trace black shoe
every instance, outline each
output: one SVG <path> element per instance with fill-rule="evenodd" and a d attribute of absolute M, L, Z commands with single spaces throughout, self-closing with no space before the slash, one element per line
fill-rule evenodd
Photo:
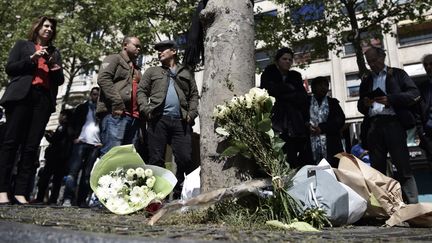
<path fill-rule="evenodd" d="M 44 205 L 45 203 L 44 202 L 37 199 L 34 199 L 30 201 L 29 204 L 32 205 Z"/>

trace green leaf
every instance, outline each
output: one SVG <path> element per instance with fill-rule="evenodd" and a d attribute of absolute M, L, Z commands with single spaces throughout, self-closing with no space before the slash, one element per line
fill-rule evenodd
<path fill-rule="evenodd" d="M 267 99 L 266 99 L 263 106 L 265 114 L 266 113 L 270 113 L 272 109 L 273 105 L 271 99 L 269 98 Z"/>
<path fill-rule="evenodd" d="M 221 155 L 224 156 L 230 157 L 238 154 L 240 151 L 239 147 L 235 146 L 231 146 L 229 147 L 223 151 Z"/>
<path fill-rule="evenodd" d="M 275 137 L 272 142 L 272 146 L 274 149 L 274 150 L 278 151 L 282 149 L 282 148 L 285 144 L 285 140 L 284 142 L 281 138 L 278 137 Z"/>
<path fill-rule="evenodd" d="M 241 155 L 248 159 L 251 159 L 253 157 L 252 153 L 247 150 L 244 150 L 240 152 Z"/>
<path fill-rule="evenodd" d="M 266 132 L 270 138 L 271 139 L 273 139 L 275 135 L 273 129 L 270 129 L 270 130 Z"/>
<path fill-rule="evenodd" d="M 271 120 L 268 118 L 266 118 L 258 122 L 258 127 L 259 131 L 266 132 L 268 132 L 272 127 L 271 128 L 272 123 L 271 125 Z"/>

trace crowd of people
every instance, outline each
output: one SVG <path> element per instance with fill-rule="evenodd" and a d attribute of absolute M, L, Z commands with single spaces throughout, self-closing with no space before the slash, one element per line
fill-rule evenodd
<path fill-rule="evenodd" d="M 370 46 L 364 53 L 370 69 L 368 73 L 361 78 L 360 95 L 357 105 L 358 109 L 364 116 L 359 144 L 353 147 L 355 152 L 370 165 L 382 173 L 393 176 L 401 183 L 402 193 L 406 203 L 418 203 L 417 185 L 410 164 L 410 158 L 407 143 L 407 130 L 415 128 L 420 139 L 420 145 L 426 152 L 430 162 L 432 149 L 431 137 L 432 119 L 431 101 L 432 95 L 432 55 L 426 55 L 423 59 L 423 64 L 428 77 L 425 82 L 416 84 L 403 69 L 386 66 L 385 62 L 386 52 L 380 47 Z M 274 105 L 272 120 L 273 129 L 281 134 L 281 138 L 286 142 L 283 148 L 287 155 L 287 161 L 294 169 L 309 164 L 317 164 L 323 158 L 327 159 L 333 167 L 337 167 L 338 162 L 334 155 L 343 151 L 341 132 L 345 122 L 345 116 L 337 99 L 328 96 L 329 82 L 325 77 L 317 77 L 311 82 L 312 96 L 307 96 L 300 73 L 290 69 L 293 63 L 294 54 L 290 48 L 281 48 L 276 52 L 274 64 L 268 66 L 264 71 L 261 77 L 261 87 L 267 89 L 270 95 L 275 97 L 276 101 Z M 395 166 L 396 170 L 392 170 L 388 162 L 387 154 L 389 154 L 391 163 Z"/>
<path fill-rule="evenodd" d="M 17 41 L 10 53 L 6 68 L 10 81 L 0 103 L 5 108 L 6 122 L 2 131 L 0 166 L 0 205 L 35 203 L 87 207 L 91 191 L 89 184 L 90 173 L 97 158 L 107 153 L 112 147 L 132 143 L 147 163 L 165 167 L 165 145 L 171 145 L 177 168 L 178 183 L 174 190 L 174 198 L 179 198 L 184 175 L 194 171 L 196 163 L 192 161 L 192 127 L 198 114 L 198 89 L 191 69 L 178 63 L 176 42 L 169 40 L 154 44 L 161 65 L 148 68 L 143 74 L 137 62 L 141 49 L 140 40 L 134 36 L 124 37 L 121 52 L 105 57 L 100 67 L 97 80 L 98 86 L 91 89 L 88 100 L 73 110 L 61 110 L 59 124 L 55 131 L 44 131 L 51 113 L 55 111 L 58 86 L 63 85 L 64 79 L 60 51 L 52 45 L 56 35 L 57 21 L 45 16 L 39 18 L 32 24 L 27 40 Z M 431 159 L 432 143 L 432 54 L 423 57 L 423 64 L 428 75 L 427 83 L 415 84 L 405 71 L 385 65 L 386 52 L 378 47 L 371 47 L 364 52 L 371 71 L 362 77 L 358 109 L 364 116 L 361 139 L 362 155 L 367 154 L 370 165 L 386 175 L 388 170 L 387 152 L 396 168 L 405 201 L 409 203 L 416 203 L 418 194 L 415 180 L 410 166 L 408 148 L 406 142 L 406 130 L 416 126 L 422 144 Z M 272 113 L 272 126 L 285 142 L 283 149 L 290 167 L 297 168 L 309 164 L 316 164 L 324 158 L 328 160 L 332 166 L 337 167 L 338 162 L 334 155 L 344 151 L 341 132 L 345 125 L 345 116 L 338 100 L 329 96 L 329 80 L 325 77 L 317 77 L 311 81 L 312 95 L 307 93 L 300 73 L 291 69 L 295 56 L 291 49 L 284 47 L 276 51 L 274 63 L 266 67 L 261 77 L 261 87 L 267 90 L 276 100 Z M 38 166 L 38 148 L 43 135 L 50 144 L 45 152 L 45 165 L 37 174 L 37 195 L 33 198 L 29 197 Z M 61 201 L 58 195 L 63 184 L 65 189 Z"/>
<path fill-rule="evenodd" d="M 89 185 L 90 173 L 97 158 L 102 156 L 115 146 L 129 144 L 133 144 L 146 162 L 165 167 L 165 146 L 171 145 L 177 166 L 178 183 L 174 190 L 174 198 L 179 198 L 184 175 L 193 171 L 196 163 L 192 163 L 192 126 L 198 114 L 198 92 L 193 72 L 189 68 L 177 63 L 177 43 L 169 40 L 157 43 L 154 47 L 158 54 L 161 65 L 147 69 L 143 75 L 137 62 L 141 49 L 140 40 L 134 36 L 128 36 L 123 39 L 121 52 L 105 57 L 100 67 L 97 80 L 98 86 L 91 89 L 89 99 L 72 110 L 61 110 L 59 118 L 59 124 L 55 131 L 44 131 L 51 113 L 55 111 L 57 90 L 64 80 L 60 51 L 52 45 L 56 35 L 57 20 L 47 17 L 40 17 L 33 23 L 27 40 L 18 40 L 10 53 L 6 68 L 10 81 L 0 103 L 5 109 L 6 119 L 1 147 L 2 155 L 0 161 L 0 205 L 19 204 L 61 204 L 65 206 L 76 205 L 82 207 L 88 207 L 91 190 Z M 30 199 L 30 194 L 39 164 L 38 157 L 39 144 L 44 135 L 49 144 L 45 152 L 45 165 L 37 175 L 37 196 Z M 58 199 L 61 185 L 65 186 L 62 200 Z"/>

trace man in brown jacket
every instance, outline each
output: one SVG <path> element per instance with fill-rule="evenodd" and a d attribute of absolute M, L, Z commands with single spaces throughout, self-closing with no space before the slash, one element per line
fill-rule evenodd
<path fill-rule="evenodd" d="M 100 86 L 101 92 L 96 112 L 101 119 L 101 141 L 103 145 L 100 151 L 102 156 L 108 152 L 112 147 L 120 145 L 129 144 L 137 145 L 138 141 L 140 128 L 139 113 L 136 93 L 141 74 L 136 62 L 141 50 L 141 43 L 137 37 L 125 37 L 122 43 L 122 50 L 120 53 L 107 56 L 102 62 L 98 76 L 98 85 Z"/>
<path fill-rule="evenodd" d="M 141 114 L 147 118 L 148 125 L 147 130 L 149 163 L 164 167 L 165 163 L 164 157 L 166 144 L 170 144 L 172 148 L 177 166 L 177 175 L 178 183 L 174 191 L 174 197 L 179 197 L 180 193 L 180 186 L 184 179 L 184 173 L 188 174 L 195 169 L 192 160 L 192 145 L 191 141 L 192 127 L 194 120 L 198 115 L 198 92 L 193 72 L 183 66 L 176 63 L 177 46 L 174 41 L 169 40 L 158 43 L 154 46 L 157 51 L 162 66 L 148 68 L 144 74 L 138 89 L 138 101 Z"/>

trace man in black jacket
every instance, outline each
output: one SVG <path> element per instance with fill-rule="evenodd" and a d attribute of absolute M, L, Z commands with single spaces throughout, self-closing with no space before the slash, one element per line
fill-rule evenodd
<path fill-rule="evenodd" d="M 371 162 L 371 166 L 386 175 L 387 170 L 387 153 L 390 153 L 391 161 L 396 167 L 404 198 L 407 203 L 418 203 L 418 193 L 416 183 L 409 162 L 409 153 L 406 141 L 406 129 L 414 127 L 416 123 L 416 116 L 410 111 L 419 100 L 420 94 L 416 86 L 406 72 L 400 69 L 388 67 L 384 63 L 386 55 L 383 49 L 375 47 L 370 47 L 365 53 L 366 58 L 371 70 L 370 74 L 363 77 L 360 87 L 360 98 L 357 104 L 359 111 L 365 115 L 365 121 L 370 124 L 366 136 Z"/>
<path fill-rule="evenodd" d="M 432 162 L 432 54 L 428 54 L 423 57 L 422 62 L 427 75 L 427 79 L 423 82 L 417 84 L 419 91 L 420 89 L 422 100 L 421 104 L 422 120 L 422 126 L 417 127 L 420 138 L 420 145 L 426 152 L 428 160 Z"/>
<path fill-rule="evenodd" d="M 73 131 L 73 145 L 72 156 L 69 162 L 69 168 L 68 175 L 65 182 L 65 189 L 63 206 L 71 206 L 75 194 L 77 183 L 77 179 L 80 169 L 82 172 L 78 192 L 77 205 L 81 207 L 87 207 L 86 199 L 90 190 L 89 179 L 91 170 L 96 159 L 99 154 L 99 149 L 101 145 L 99 126 L 96 116 L 96 105 L 99 95 L 99 87 L 95 87 L 91 89 L 89 100 L 76 108 L 71 124 Z"/>

